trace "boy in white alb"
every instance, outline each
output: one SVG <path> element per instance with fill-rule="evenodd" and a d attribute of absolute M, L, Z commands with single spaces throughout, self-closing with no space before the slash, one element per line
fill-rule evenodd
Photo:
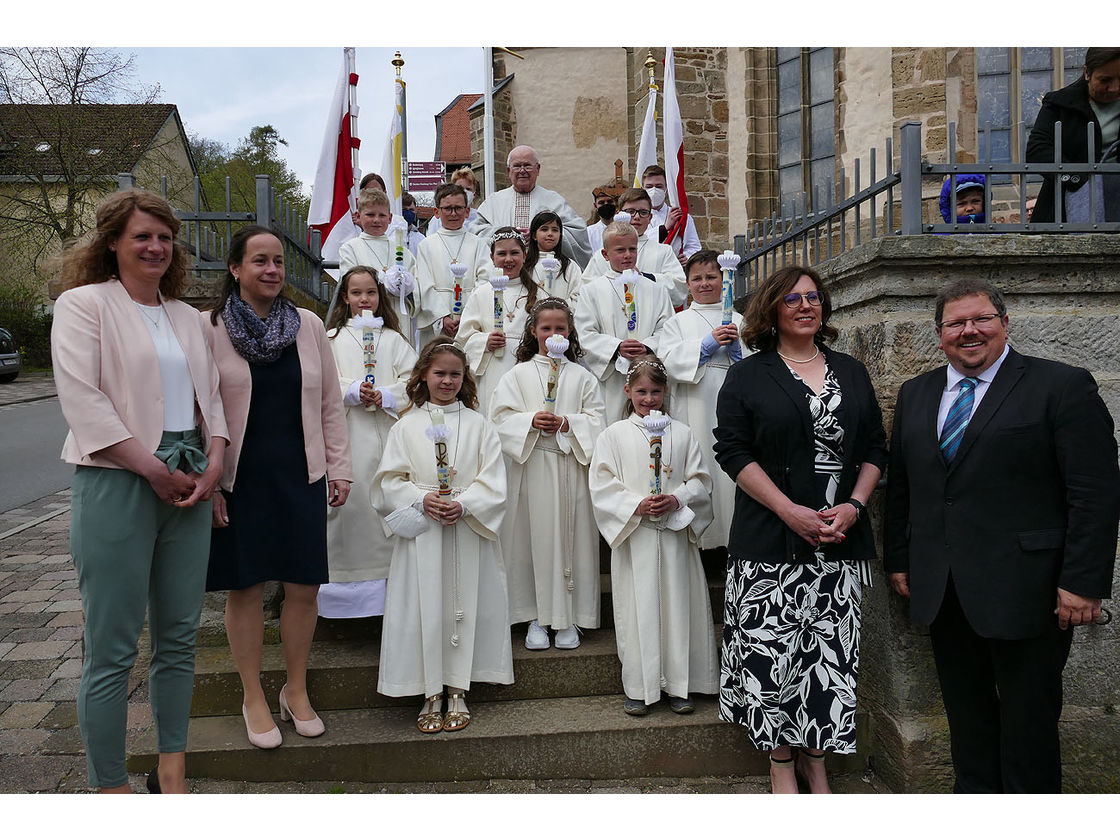
<path fill-rule="evenodd" d="M 420 300 L 417 318 L 422 345 L 441 334 L 452 340 L 456 334 L 465 304 L 477 281 L 487 281 L 494 270 L 486 243 L 466 230 L 465 223 L 469 206 L 465 190 L 457 184 L 443 184 L 436 191 L 434 200 L 441 226 L 419 244 L 416 275 Z M 453 265 L 462 267 L 461 279 L 456 278 Z"/>
<path fill-rule="evenodd" d="M 687 285 L 683 268 L 670 247 L 659 243 L 645 235 L 651 220 L 651 204 L 649 196 L 644 190 L 632 188 L 620 194 L 618 202 L 619 212 L 628 214 L 630 223 L 638 233 L 637 270 L 652 275 L 657 283 L 665 287 L 675 308 L 683 306 L 687 298 Z M 604 274 L 609 265 L 601 253 L 594 255 L 583 272 L 584 283 Z"/>
<path fill-rule="evenodd" d="M 604 229 L 604 247 L 601 252 L 608 266 L 604 274 L 584 284 L 575 307 L 575 322 L 585 354 L 585 363 L 599 381 L 605 404 L 605 419 L 608 424 L 621 419 L 625 398 L 623 390 L 631 359 L 657 352 L 661 328 L 674 315 L 669 293 L 665 286 L 633 270 L 638 255 L 639 237 L 634 227 L 625 222 L 613 222 Z"/>

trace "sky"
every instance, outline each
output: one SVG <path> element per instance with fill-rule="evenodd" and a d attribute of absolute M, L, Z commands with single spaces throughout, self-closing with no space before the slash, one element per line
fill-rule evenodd
<path fill-rule="evenodd" d="M 158 47 L 119 50 L 135 56 L 136 82 L 162 88 L 157 101 L 176 105 L 187 132 L 222 142 L 232 148 L 253 126 L 271 124 L 289 145 L 279 150 L 310 193 L 326 125 L 329 107 L 342 64 L 343 48 L 204 48 Z M 484 65 L 482 47 L 401 48 L 407 95 L 408 160 L 434 160 L 435 118 L 460 93 L 482 93 Z M 391 63 L 396 48 L 360 47 L 356 48 L 358 113 L 359 161 L 363 173 L 379 170 L 392 114 L 395 70 Z"/>

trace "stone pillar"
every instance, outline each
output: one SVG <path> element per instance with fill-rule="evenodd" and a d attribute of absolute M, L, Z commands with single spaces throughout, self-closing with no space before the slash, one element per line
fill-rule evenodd
<path fill-rule="evenodd" d="M 903 381 L 944 363 L 933 328 L 934 295 L 949 281 L 973 276 L 994 283 L 1004 293 L 1009 311 L 1011 344 L 1019 351 L 1084 367 L 1092 371 L 1114 420 L 1120 417 L 1120 236 L 974 235 L 887 237 L 868 243 L 818 266 L 832 293 L 840 338 L 836 346 L 866 363 L 882 405 L 889 432 L 897 392 Z M 926 629 L 910 624 L 907 605 L 892 593 L 881 574 L 865 597 L 859 690 L 860 706 L 868 714 L 870 737 L 861 744 L 876 774 L 898 792 L 949 792 L 953 780 L 946 725 Z M 1111 625 L 1077 628 L 1065 678 L 1066 692 L 1061 729 L 1066 792 L 1120 792 L 1120 715 L 1120 605 L 1105 602 L 1118 615 Z M 875 494 L 871 509 L 881 547 L 882 493 Z M 1114 582 L 1113 593 L 1120 596 L 1120 574 Z"/>

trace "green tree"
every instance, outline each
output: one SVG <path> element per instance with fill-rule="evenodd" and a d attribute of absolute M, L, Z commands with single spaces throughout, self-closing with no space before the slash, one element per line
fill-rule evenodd
<path fill-rule="evenodd" d="M 294 211 L 306 216 L 310 200 L 303 190 L 303 185 L 282 156 L 280 147 L 288 145 L 272 125 L 253 126 L 246 137 L 241 138 L 232 152 L 225 144 L 194 134 L 188 139 L 198 171 L 205 203 L 211 210 L 224 210 L 226 206 L 226 179 L 229 179 L 229 209 L 235 211 L 251 211 L 255 209 L 255 176 L 268 175 L 276 195 L 291 205 Z"/>

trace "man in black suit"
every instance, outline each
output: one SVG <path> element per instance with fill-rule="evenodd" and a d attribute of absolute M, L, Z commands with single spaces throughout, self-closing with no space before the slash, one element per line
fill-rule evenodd
<path fill-rule="evenodd" d="M 936 301 L 937 333 L 949 364 L 904 383 L 899 393 L 894 416 L 887 497 L 885 567 L 895 591 L 911 599 L 911 619 L 928 625 L 949 725 L 957 792 L 1060 792 L 1061 773 L 1058 725 L 1062 702 L 1062 674 L 1075 626 L 1099 619 L 1101 599 L 1110 596 L 1120 510 L 1120 476 L 1112 419 L 1088 370 L 1021 354 L 1008 347 L 1006 307 L 998 290 L 981 281 L 959 281 L 942 290 Z"/>

